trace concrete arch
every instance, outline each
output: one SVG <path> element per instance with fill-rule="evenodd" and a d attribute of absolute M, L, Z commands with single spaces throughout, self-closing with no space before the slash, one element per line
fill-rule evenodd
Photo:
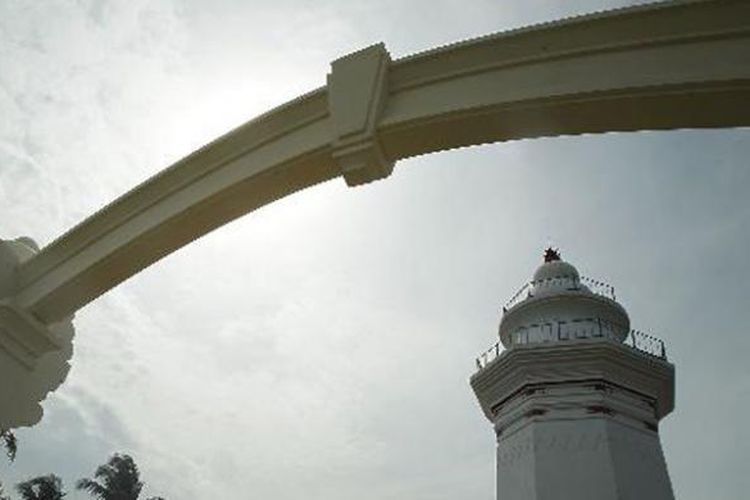
<path fill-rule="evenodd" d="M 352 186 L 387 177 L 398 159 L 457 147 L 522 138 L 616 131 L 749 126 L 750 118 L 750 4 L 742 0 L 682 0 L 590 15 L 475 39 L 392 61 L 382 43 L 333 61 L 327 85 L 264 114 L 211 143 L 122 196 L 43 249 L 13 263 L 13 276 L 0 285 L 0 328 L 21 332 L 34 356 L 57 348 L 45 325 L 62 320 L 93 299 L 173 251 L 225 223 L 277 199 L 341 175 Z"/>

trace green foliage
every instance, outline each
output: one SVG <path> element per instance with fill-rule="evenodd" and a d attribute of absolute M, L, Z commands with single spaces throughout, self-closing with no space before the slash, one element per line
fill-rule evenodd
<path fill-rule="evenodd" d="M 5 449 L 7 455 L 10 461 L 14 461 L 17 451 L 17 442 L 16 438 L 14 434 L 11 430 L 0 430 L 0 443 Z"/>
<path fill-rule="evenodd" d="M 132 457 L 126 454 L 114 454 L 107 463 L 98 467 L 93 479 L 87 478 L 80 479 L 76 484 L 76 488 L 84 491 L 101 500 L 138 500 L 143 484 L 140 480 L 140 473 Z M 153 497 L 148 500 L 165 500 L 160 497 Z"/>
<path fill-rule="evenodd" d="M 10 500 L 10 497 L 6 495 L 1 481 L 0 484 L 0 500 Z"/>
<path fill-rule="evenodd" d="M 0 430 L 0 446 L 4 447 L 6 455 L 11 462 L 14 460 L 17 452 L 17 441 L 13 432 L 9 430 Z M 10 497 L 7 495 L 1 481 L 0 483 L 0 500 L 10 500 Z"/>
<path fill-rule="evenodd" d="M 22 500 L 62 500 L 66 494 L 62 489 L 62 482 L 60 478 L 53 474 L 36 477 L 18 484 L 16 488 L 18 492 L 21 496 Z"/>
<path fill-rule="evenodd" d="M 17 444 L 15 436 L 11 431 L 6 431 L 0 430 L 0 444 L 5 448 L 6 454 L 11 462 L 15 459 L 17 449 Z M 10 500 L 10 497 L 6 495 L 2 482 L 0 482 L 0 500 Z"/>
<path fill-rule="evenodd" d="M 138 468 L 133 459 L 128 454 L 115 454 L 107 462 L 96 469 L 93 479 L 87 478 L 80 479 L 76 484 L 76 489 L 84 491 L 101 500 L 138 500 L 143 486 Z M 66 495 L 60 478 L 53 474 L 33 478 L 16 485 L 16 489 L 21 496 L 21 500 L 62 500 Z M 0 431 L 0 445 L 5 448 L 6 453 L 11 461 L 15 459 L 17 448 L 16 438 L 12 431 Z M 11 500 L 10 496 L 6 493 L 0 481 L 0 500 Z M 151 497 L 146 500 L 166 500 L 162 497 Z"/>

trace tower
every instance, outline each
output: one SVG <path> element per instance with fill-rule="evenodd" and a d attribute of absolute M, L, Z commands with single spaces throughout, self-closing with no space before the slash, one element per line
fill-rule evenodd
<path fill-rule="evenodd" d="M 631 329 L 627 311 L 616 301 L 613 287 L 581 276 L 574 266 L 561 260 L 558 251 L 547 249 L 543 263 L 535 272 L 531 281 L 515 294 L 504 308 L 499 330 L 500 341 L 476 360 L 478 370 L 471 378 L 471 385 L 486 416 L 494 426 L 497 439 L 497 500 L 674 500 L 658 433 L 658 422 L 674 408 L 674 366 L 667 361 L 664 345 L 660 340 Z"/>

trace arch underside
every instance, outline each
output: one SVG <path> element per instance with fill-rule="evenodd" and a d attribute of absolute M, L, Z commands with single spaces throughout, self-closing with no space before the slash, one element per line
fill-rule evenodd
<path fill-rule="evenodd" d="M 750 4 L 742 1 L 680 1 L 597 14 L 481 38 L 393 61 L 381 44 L 334 61 L 327 85 L 256 118 L 183 159 L 110 204 L 43 249 L 19 268 L 12 303 L 45 324 L 60 320 L 139 271 L 200 236 L 259 207 L 297 191 L 342 175 L 352 186 L 387 176 L 395 160 L 458 147 L 524 138 L 624 131 L 749 126 L 750 114 Z"/>

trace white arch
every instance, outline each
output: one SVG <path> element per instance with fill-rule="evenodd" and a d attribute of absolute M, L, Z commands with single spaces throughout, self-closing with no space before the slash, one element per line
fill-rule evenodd
<path fill-rule="evenodd" d="M 0 279 L 0 338 L 18 337 L 34 358 L 56 348 L 54 336 L 45 325 L 65 318 L 90 301 L 169 253 L 227 222 L 293 192 L 339 176 L 351 186 L 387 177 L 398 159 L 457 147 L 521 138 L 615 131 L 750 126 L 750 4 L 741 0 L 683 0 L 590 15 L 467 41 L 392 61 L 383 45 L 376 45 L 334 61 L 326 86 L 300 97 L 245 124 L 194 153 L 119 198 L 31 257 L 17 258 L 12 278 Z"/>

